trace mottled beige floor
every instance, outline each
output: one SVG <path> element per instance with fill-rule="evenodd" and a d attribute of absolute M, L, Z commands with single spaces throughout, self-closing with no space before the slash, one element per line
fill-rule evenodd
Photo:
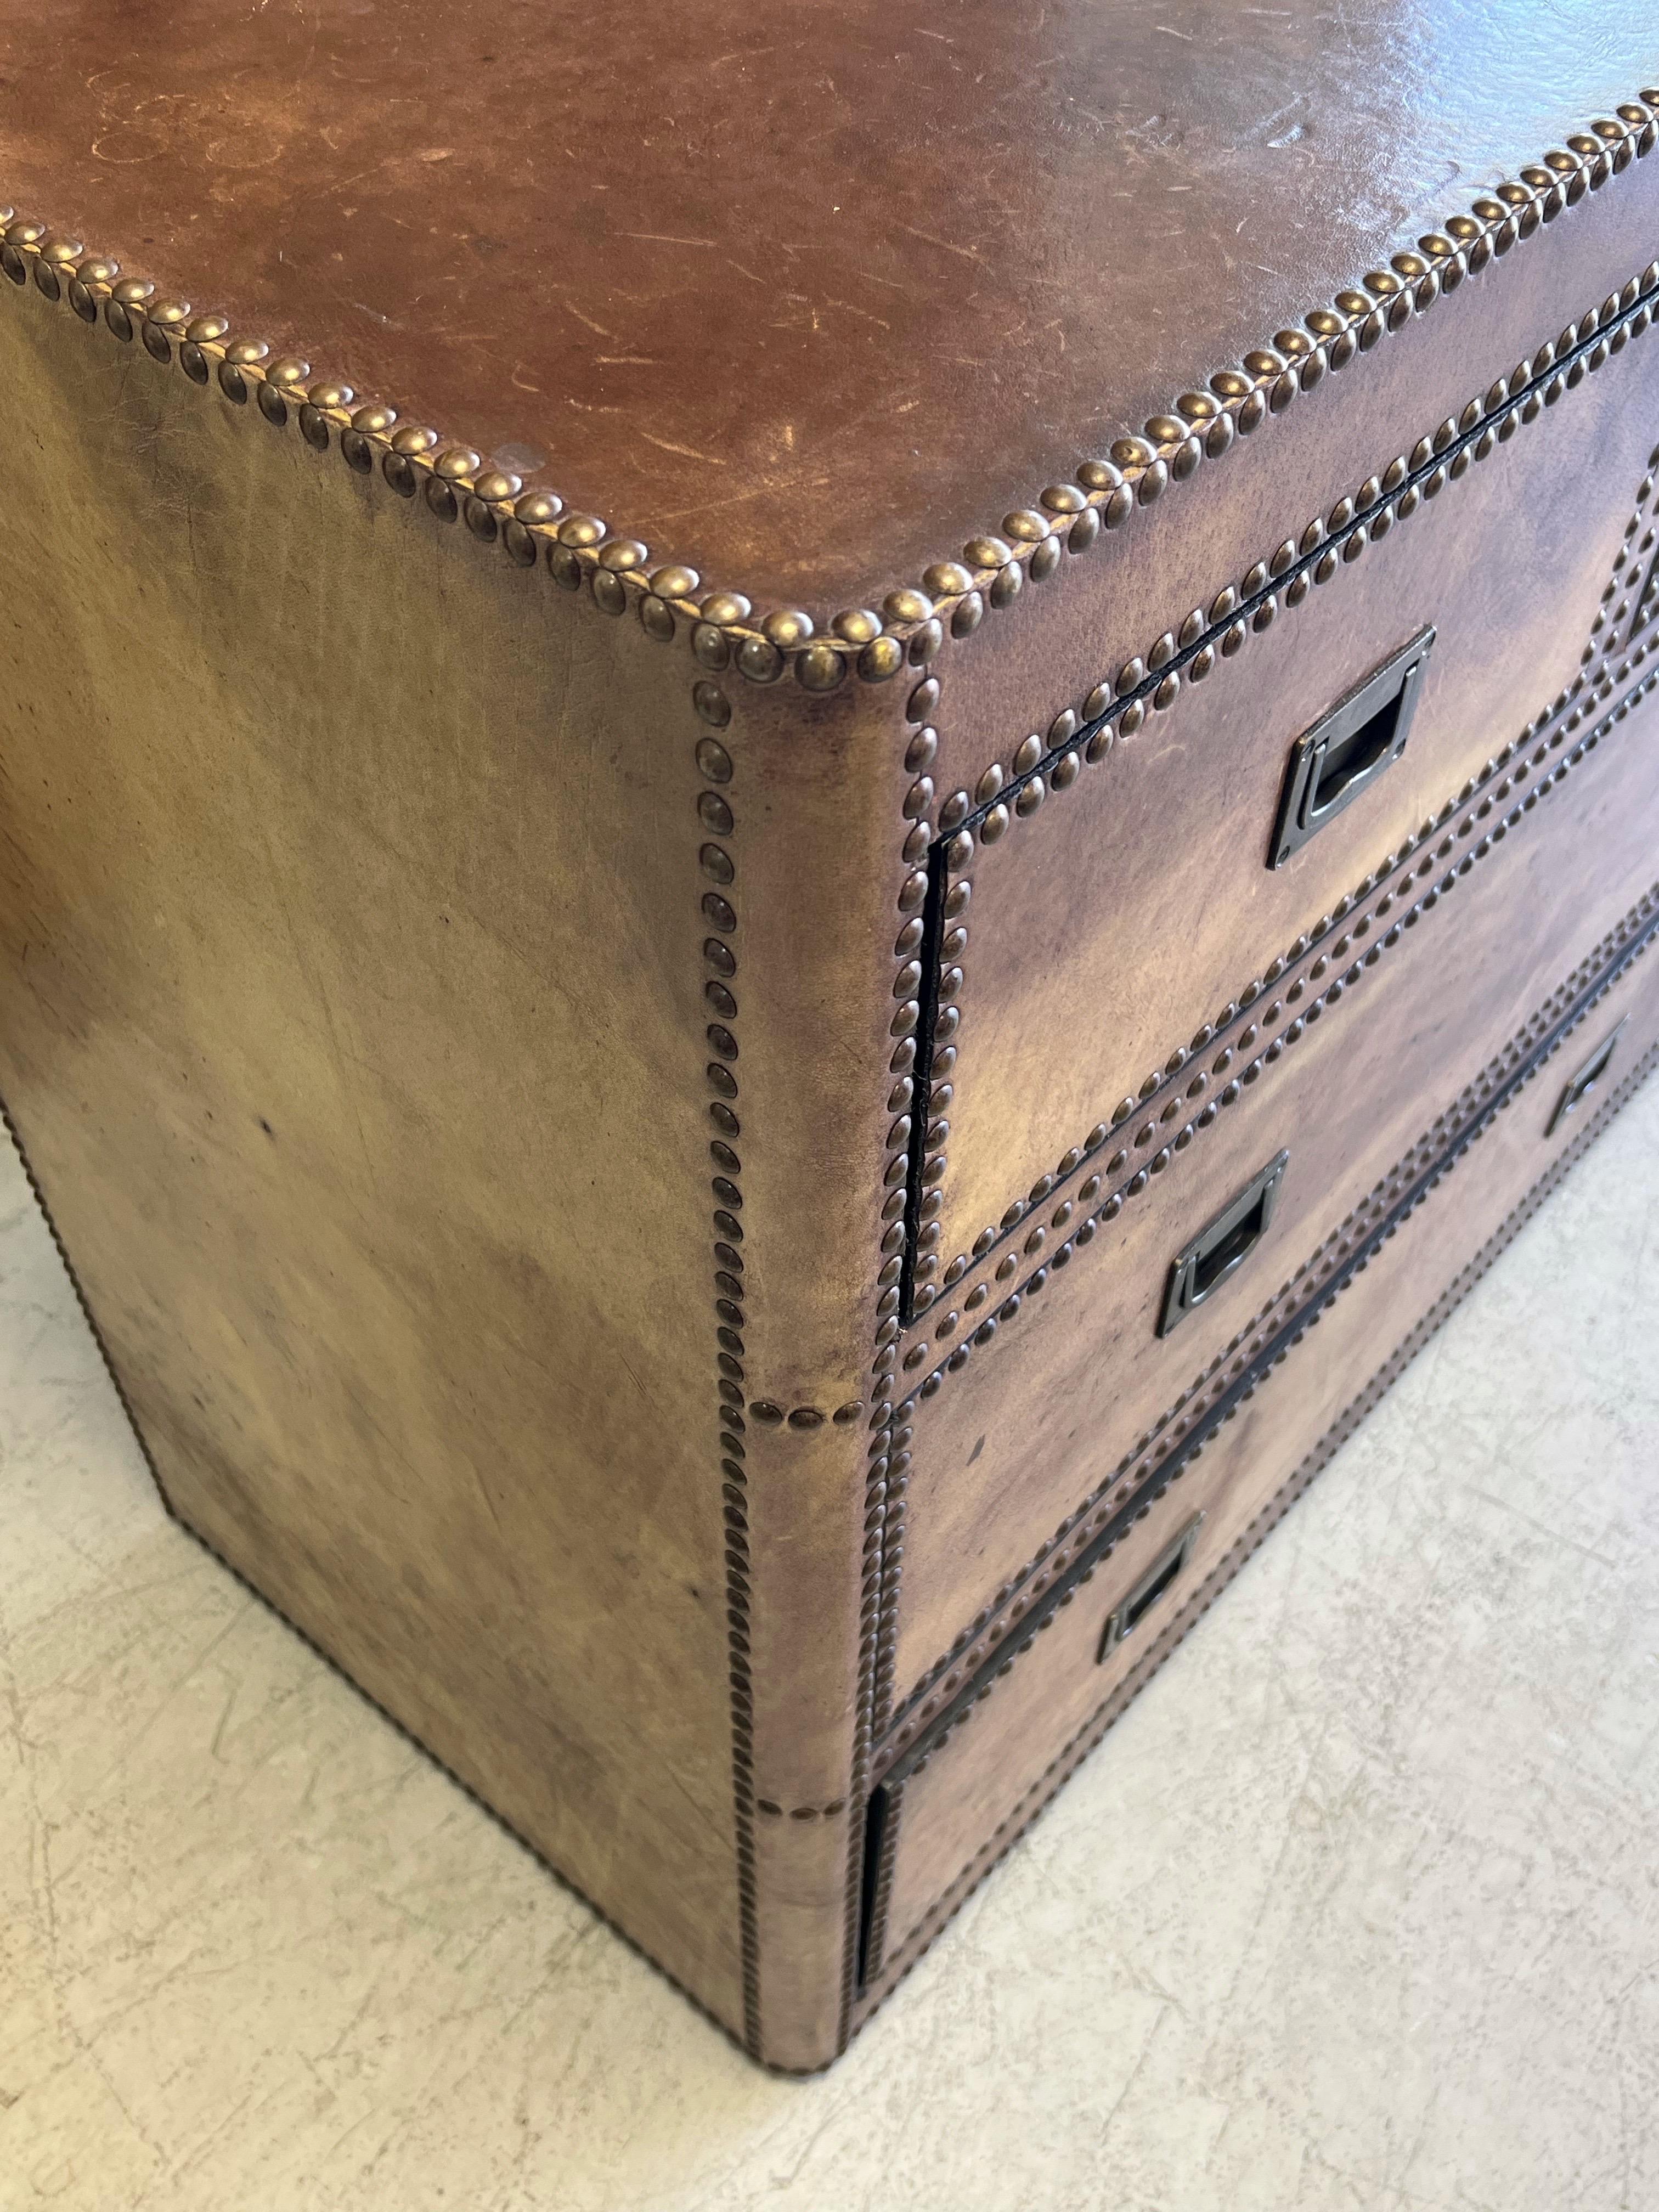
<path fill-rule="evenodd" d="M 1589 1156 L 833 2075 L 803 2087 L 759 2075 L 163 1516 L 9 1153 L 0 1170 L 0 2205 L 107 2212 L 677 2212 L 737 2207 L 965 2212 L 1097 2207 L 1115 2212 L 1650 2210 L 1659 2193 L 1659 1089 L 1653 1085 Z"/>

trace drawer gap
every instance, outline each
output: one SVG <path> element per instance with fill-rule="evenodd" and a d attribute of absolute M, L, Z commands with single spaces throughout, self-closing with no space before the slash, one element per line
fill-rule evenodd
<path fill-rule="evenodd" d="M 922 942 L 917 956 L 922 971 L 912 1076 L 912 1119 L 907 1167 L 903 1242 L 902 1250 L 898 1318 L 902 1328 L 909 1327 L 915 1317 L 915 1282 L 925 1192 L 922 1181 L 927 1160 L 927 1134 L 931 1117 L 931 1097 L 945 902 L 949 890 L 948 839 L 934 839 L 928 851 Z"/>
<path fill-rule="evenodd" d="M 860 1895 L 857 1936 L 857 1984 L 861 1990 L 879 1969 L 880 1959 L 877 1942 L 876 1907 L 889 1832 L 891 1792 L 884 1782 L 872 1788 L 866 1807 Z"/>

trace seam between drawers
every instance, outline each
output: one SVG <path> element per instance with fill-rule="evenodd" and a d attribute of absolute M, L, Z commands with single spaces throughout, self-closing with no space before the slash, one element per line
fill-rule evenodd
<path fill-rule="evenodd" d="M 1163 1663 L 1404 1370 L 1645 1080 L 1659 1060 L 1659 1043 L 1655 1043 L 1599 1111 L 1517 1203 L 1493 1235 L 1407 1335 L 1396 1350 L 1260 1512 L 1099 1708 L 1078 1729 L 981 1847 L 902 1939 L 892 1959 L 883 1963 L 876 1991 L 859 2019 L 860 2028 L 925 1954 L 975 1888 L 1007 1853 Z M 890 1855 L 878 1890 L 878 1905 L 890 1889 Z M 1449 1162 L 1446 1173 L 1483 1132 L 1478 1130 Z M 885 1931 L 878 1924 L 872 1932 L 872 1948 L 878 1956 Z M 898 1833 L 902 1804 L 891 1831 Z"/>
<path fill-rule="evenodd" d="M 902 1703 L 884 1749 L 900 1755 L 959 1694 L 958 1675 L 975 1676 L 1012 1637 L 1032 1633 L 1031 1617 L 1053 1609 L 1052 1587 L 1070 1575 L 1113 1520 L 1153 1500 L 1215 1431 L 1214 1409 L 1255 1365 L 1271 1331 L 1295 1315 L 1296 1301 L 1321 1310 L 1352 1280 L 1353 1253 L 1369 1244 L 1412 1182 L 1429 1172 L 1445 1146 L 1457 1158 L 1520 1095 L 1619 981 L 1659 938 L 1659 884 L 1656 884 L 1620 925 L 1586 957 L 1498 1055 L 1182 1393 L 1103 1483 L 1066 1517 L 1054 1534 L 921 1678 Z M 1159 1483 L 1159 1469 L 1184 1451 L 1177 1466 Z M 1540 1043 L 1559 1025 L 1547 1050 Z"/>
<path fill-rule="evenodd" d="M 1123 1099 L 1108 1121 L 1101 1121 L 1078 1146 L 1068 1149 L 1053 1171 L 1040 1178 L 1036 1188 L 1043 1195 L 1012 1200 L 1000 1222 L 986 1227 L 975 1237 L 971 1251 L 954 1255 L 949 1265 L 976 1266 L 1024 1221 L 1034 1205 L 1042 1203 L 1059 1184 L 1074 1174 L 1083 1159 L 1103 1146 L 1116 1128 L 1153 1099 L 1197 1051 L 1207 1048 L 1259 996 L 1342 921 L 1346 913 L 1367 896 L 1392 868 L 1400 865 L 1407 851 L 1425 842 L 1463 804 L 1480 794 L 1499 775 L 1517 750 L 1541 734 L 1551 720 L 1563 714 L 1589 686 L 1591 696 L 1583 703 L 1585 710 L 1596 703 L 1597 688 L 1589 672 L 1597 659 L 1595 638 L 1606 618 L 1599 612 L 1584 647 L 1580 668 L 1566 689 L 1457 796 L 1446 803 L 1395 854 L 1390 854 L 1311 932 L 1297 939 L 1218 1014 L 1201 1026 L 1190 1047 L 1177 1046 L 1163 1068 L 1152 1072 L 1142 1081 L 1138 1097 Z M 1042 751 L 1039 739 L 1029 738 L 1014 758 L 1024 778 L 1003 784 L 999 769 L 999 793 L 993 813 L 1000 813 L 1001 822 L 994 835 L 1000 837 L 1012 824 L 1006 798 L 1017 793 L 1043 792 L 1045 770 L 1054 788 L 1064 789 L 1075 781 L 1082 763 L 1103 757 L 1126 717 L 1142 706 L 1153 678 L 1150 675 L 1122 701 L 1103 706 L 1097 718 L 1079 728 L 1075 715 L 1062 715 L 1054 728 L 1069 724 L 1062 740 L 1065 749 L 1058 755 Z M 1449 464 L 1432 456 L 1412 479 L 1425 485 L 1436 476 L 1443 483 L 1467 471 L 1470 453 L 1483 459 L 1523 420 L 1534 420 L 1548 401 L 1538 399 L 1540 384 L 1565 389 L 1569 380 L 1558 373 L 1527 386 L 1528 396 L 1518 403 L 1510 398 L 1501 411 L 1504 427 L 1494 433 L 1489 422 L 1484 430 L 1479 422 L 1447 445 L 1444 451 L 1452 457 Z M 975 813 L 956 816 L 955 835 L 947 835 L 953 801 L 947 799 L 939 808 L 940 831 L 934 846 L 943 845 L 945 859 L 942 869 L 935 863 L 938 879 L 929 908 L 945 896 L 971 892 L 971 871 L 975 851 L 974 827 L 978 823 L 982 838 L 991 822 L 983 805 Z M 1362 514 L 1350 517 L 1346 530 L 1299 557 L 1294 574 L 1305 580 L 1300 598 L 1306 598 L 1305 579 L 1311 574 L 1318 580 L 1328 580 L 1352 559 L 1351 546 L 1364 547 L 1369 526 Z M 959 965 L 934 963 L 935 999 L 947 1016 L 951 1036 L 961 1024 L 961 1008 L 950 1001 L 960 995 L 964 979 Z M 1628 313 L 1618 319 L 1616 345 L 1603 338 L 1575 356 L 1571 381 L 1582 380 L 1585 362 L 1604 349 L 1603 360 L 1623 347 L 1626 333 L 1641 316 L 1653 313 L 1651 306 Z M 933 1290 L 926 1285 L 905 1300 L 903 1313 L 907 1323 L 920 1320 L 935 1298 Z M 1170 644 L 1178 660 L 1205 652 L 1202 638 L 1217 635 L 1216 625 L 1207 630 L 1197 633 L 1189 647 L 1176 647 L 1170 633 L 1158 644 Z M 935 1149 L 915 1171 L 938 1187 L 945 1170 L 945 1155 Z M 927 1063 L 932 1033 L 921 1030 L 921 1049 L 917 1095 L 923 1093 L 930 1071 Z M 1638 503 L 1651 493 L 1653 471 L 1659 467 L 1658 447 L 1648 457 L 1647 477 Z M 1270 591 L 1240 603 L 1246 607 L 1258 602 L 1263 606 L 1276 604 L 1276 594 Z M 1054 773 L 1056 759 L 1072 763 L 1061 778 Z M 1653 289 L 1659 289 L 1659 262 L 1652 264 Z M 1037 810 L 1016 803 L 1015 813 L 1023 815 Z M 1624 558 L 1622 551 L 1613 569 L 1615 581 Z M 1286 605 L 1293 607 L 1300 600 L 1286 594 Z M 1346 501 L 1332 512 L 1334 516 L 1352 502 Z M 941 934 L 936 927 L 931 933 L 936 945 Z M 1176 696 L 1172 691 L 1162 704 L 1172 705 Z M 1141 726 L 1137 718 L 1123 735 Z M 1367 511 L 1374 519 L 1378 510 L 1376 504 Z M 954 969 L 954 988 L 945 988 Z M 1408 487 L 1400 498 L 1413 497 Z M 1391 504 L 1386 498 L 1379 503 L 1384 510 Z M 966 800 L 967 793 L 957 793 L 957 800 Z M 1421 441 L 1418 451 L 1431 441 Z M 1328 574 L 1320 575 L 1329 562 Z M 1030 760 L 1024 757 L 1033 748 Z M 1242 629 L 1242 619 L 1233 626 Z"/>

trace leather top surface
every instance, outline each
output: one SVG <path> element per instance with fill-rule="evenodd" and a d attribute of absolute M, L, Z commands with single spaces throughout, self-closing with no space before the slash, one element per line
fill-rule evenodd
<path fill-rule="evenodd" d="M 0 33 L 0 194 L 137 273 L 548 487 L 718 584 L 815 611 L 874 602 L 1148 416 L 1659 76 L 1659 28 L 1644 0 L 1295 0 L 1247 9 L 1188 0 L 943 0 L 920 19 L 876 0 L 805 8 L 765 0 L 600 13 L 560 0 L 82 0 L 35 7 Z"/>

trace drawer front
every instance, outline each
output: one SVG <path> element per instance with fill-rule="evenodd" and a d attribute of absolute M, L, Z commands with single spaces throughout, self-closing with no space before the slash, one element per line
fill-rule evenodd
<path fill-rule="evenodd" d="M 913 1310 L 923 1308 L 955 1261 L 1003 1236 L 1030 1202 L 1196 1034 L 1208 1035 L 1229 993 L 1238 998 L 1485 763 L 1496 738 L 1523 726 L 1578 675 L 1659 422 L 1659 339 L 1626 340 L 1570 389 L 1560 376 L 1487 422 L 1444 461 L 1428 453 L 1394 504 L 1364 527 L 1340 506 L 1309 530 L 1325 533 L 1283 580 L 1267 575 L 1214 652 L 1202 682 L 1146 667 L 1137 696 L 1056 758 L 1046 738 L 1030 743 L 1048 764 L 1020 784 L 1011 757 L 1000 790 L 968 793 L 941 805 L 924 969 L 935 975 L 928 1139 L 915 1163 Z M 1299 746 L 1355 689 L 1389 668 L 1418 671 L 1403 702 L 1395 687 L 1309 766 L 1302 842 L 1274 866 Z M 1176 609 L 1163 645 L 1179 658 L 1189 623 Z M 1215 579 L 1239 594 L 1249 580 Z"/>
<path fill-rule="evenodd" d="M 1204 1430 L 1155 1485 L 1103 1531 L 1036 1612 L 963 1680 L 926 1723 L 899 1731 L 878 1756 L 866 1902 L 866 1981 L 895 1971 L 1043 1801 L 1101 1725 L 1202 1610 L 1261 1533 L 1264 1510 L 1288 1481 L 1300 1487 L 1347 1428 L 1342 1420 L 1376 1378 L 1392 1380 L 1391 1354 L 1440 1301 L 1443 1312 L 1475 1272 L 1466 1265 L 1659 1053 L 1659 956 L 1627 951 L 1590 982 L 1563 1020 L 1532 1040 L 1501 1100 L 1435 1141 L 1426 1159 L 1413 1159 L 1348 1256 L 1344 1273 L 1289 1317 Z"/>
<path fill-rule="evenodd" d="M 1537 741 L 1495 781 L 1491 803 L 1469 804 L 1347 920 L 1344 966 L 1318 960 L 1289 973 L 1259 1012 L 1253 1048 L 1208 1061 L 1209 1089 L 1181 1099 L 1184 1138 L 1158 1124 L 1146 1145 L 1103 1161 L 1099 1188 L 1043 1214 L 1048 1237 L 1007 1279 L 967 1277 L 960 1302 L 936 1318 L 926 1367 L 899 1417 L 904 1553 L 893 1643 L 893 1679 L 902 1696 L 933 1668 L 957 1635 L 1003 1602 L 1090 1493 L 1115 1481 L 1145 1433 L 1386 1172 L 1428 1120 L 1478 1075 L 1495 1049 L 1643 897 L 1654 880 L 1653 823 L 1659 804 L 1659 697 L 1650 695 Z M 1177 1326 L 1164 1327 L 1175 1262 L 1283 1151 L 1274 1206 L 1253 1247 Z"/>

